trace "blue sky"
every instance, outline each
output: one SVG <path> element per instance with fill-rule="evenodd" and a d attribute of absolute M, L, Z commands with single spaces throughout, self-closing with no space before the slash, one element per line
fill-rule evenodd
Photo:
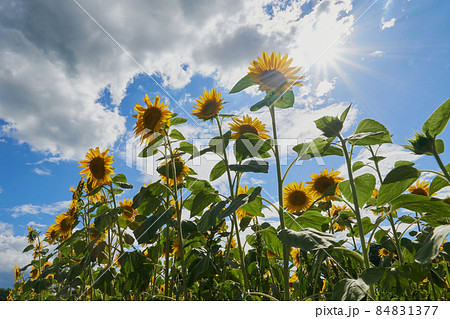
<path fill-rule="evenodd" d="M 449 98 L 450 67 L 449 2 L 436 0 L 312 1 L 209 1 L 132 2 L 79 0 L 57 3 L 50 1 L 13 1 L 0 7 L 0 236 L 0 288 L 12 285 L 12 268 L 17 263 L 24 266 L 30 256 L 20 253 L 26 244 L 25 236 L 27 225 L 33 225 L 43 232 L 53 222 L 56 215 L 66 210 L 70 196 L 69 187 L 78 183 L 80 170 L 77 163 L 91 147 L 109 148 L 114 156 L 116 172 L 124 173 L 137 188 L 149 180 L 157 178 L 153 171 L 144 172 L 138 169 L 139 159 L 127 164 L 127 145 L 133 145 L 134 105 L 142 102 L 146 92 L 153 99 L 158 93 L 172 106 L 171 110 L 190 120 L 178 129 L 190 140 L 215 137 L 216 129 L 208 124 L 198 125 L 190 116 L 194 99 L 200 96 L 205 88 L 218 88 L 227 102 L 223 112 L 241 115 L 249 113 L 249 107 L 264 96 L 253 89 L 233 95 L 227 94 L 234 83 L 246 74 L 249 63 L 264 51 L 279 51 L 294 58 L 293 65 L 302 66 L 305 78 L 303 87 L 293 89 L 297 99 L 294 109 L 282 110 L 277 113 L 281 138 L 300 142 L 319 136 L 312 121 L 324 115 L 337 115 L 354 102 L 344 134 L 350 134 L 360 120 L 370 117 L 382 122 L 394 135 L 394 144 L 404 144 L 438 105 Z M 341 158 L 326 158 L 323 166 L 314 161 L 306 162 L 294 168 L 288 180 L 307 180 L 312 172 L 318 172 L 323 168 L 343 169 Z M 383 164 L 385 174 L 398 159 L 417 160 L 418 167 L 436 168 L 435 163 L 427 158 L 417 158 L 393 144 L 382 151 L 390 156 Z M 254 178 L 265 187 L 267 197 L 277 194 L 270 182 L 275 173 L 272 164 L 269 175 L 248 175 L 246 182 Z M 193 168 L 205 179 L 215 161 L 211 160 Z M 224 178 L 214 183 L 220 190 L 226 190 Z M 262 111 L 257 115 L 268 124 L 268 114 Z M 448 142 L 450 133 L 447 129 L 441 137 Z M 450 162 L 448 150 L 442 157 L 445 163 Z M 132 198 L 136 189 L 123 194 Z M 355 158 L 364 158 L 358 149 Z"/>

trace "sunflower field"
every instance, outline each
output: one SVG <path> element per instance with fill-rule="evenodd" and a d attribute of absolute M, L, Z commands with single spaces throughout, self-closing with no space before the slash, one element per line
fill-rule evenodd
<path fill-rule="evenodd" d="M 144 95 L 144 104 L 135 106 L 135 135 L 141 142 L 140 157 L 155 157 L 159 179 L 136 189 L 134 197 L 119 201 L 116 196 L 133 187 L 124 175 L 114 169 L 114 159 L 106 149 L 89 149 L 84 160 L 79 162 L 81 179 L 74 176 L 70 207 L 57 218 L 44 234 L 29 226 L 27 251 L 34 251 L 28 265 L 17 265 L 14 272 L 15 285 L 8 296 L 8 300 L 251 300 L 379 300 L 450 300 L 450 245 L 445 239 L 450 232 L 450 198 L 440 198 L 437 193 L 450 185 L 450 164 L 443 163 L 444 141 L 439 138 L 450 118 L 450 98 L 436 109 L 404 147 L 413 153 L 433 157 L 435 165 L 426 170 L 417 169 L 412 162 L 401 160 L 383 177 L 379 163 L 387 158 L 377 154 L 381 145 L 391 143 L 391 132 L 382 124 L 372 119 L 362 119 L 351 136 L 342 136 L 342 129 L 351 105 L 341 114 L 330 114 L 314 121 L 323 136 L 292 147 L 297 156 L 290 165 L 281 165 L 276 116 L 294 105 L 293 86 L 301 86 L 300 68 L 291 66 L 292 60 L 286 55 L 264 53 L 250 64 L 248 72 L 230 91 L 230 96 L 254 85 L 267 95 L 251 107 L 250 112 L 266 108 L 272 117 L 271 131 L 257 118 L 247 114 L 241 118 L 223 113 L 224 99 L 216 89 L 207 90 L 197 99 L 192 114 L 200 120 L 217 124 L 216 135 L 205 149 L 196 149 L 175 127 L 188 121 L 172 112 L 159 96 Z M 328 167 L 311 175 L 310 180 L 286 183 L 286 179 L 296 161 L 326 156 L 340 157 L 347 170 L 345 174 Z M 260 186 L 242 184 L 242 177 L 248 173 L 268 174 L 269 161 L 277 173 L 275 200 Z M 215 153 L 220 159 L 211 171 L 209 180 L 198 179 L 189 162 L 207 153 Z M 221 192 L 209 183 L 226 175 L 229 191 Z M 263 221 L 265 210 L 270 210 L 279 216 L 276 225 Z M 365 148 L 371 155 L 364 161 L 354 161 L 354 153 Z M 431 184 L 420 178 L 425 173 L 434 175 Z M 367 217 L 364 212 L 375 213 L 376 219 Z M 371 173 L 359 174 L 362 168 L 370 169 Z M 236 160 L 229 161 L 230 151 Z"/>

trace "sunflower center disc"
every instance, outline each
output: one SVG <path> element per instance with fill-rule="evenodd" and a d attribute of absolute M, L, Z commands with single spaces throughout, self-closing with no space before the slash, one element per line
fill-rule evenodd
<path fill-rule="evenodd" d="M 321 176 L 323 177 L 319 177 L 314 184 L 314 189 L 315 187 L 316 191 L 322 194 L 329 188 L 335 184 L 335 182 L 333 178 L 325 176 Z"/>
<path fill-rule="evenodd" d="M 294 206 L 303 206 L 306 202 L 307 198 L 306 195 L 303 191 L 297 190 L 295 191 L 293 191 L 289 196 L 289 202 Z"/>
<path fill-rule="evenodd" d="M 418 189 L 414 189 L 411 193 L 413 194 L 425 196 L 428 196 L 428 194 L 425 190 L 421 188 L 416 188 Z"/>
<path fill-rule="evenodd" d="M 280 88 L 286 81 L 286 80 L 283 74 L 277 70 L 266 70 L 261 73 L 259 78 L 261 82 L 265 84 L 267 86 L 273 88 Z"/>
<path fill-rule="evenodd" d="M 239 133 L 242 135 L 246 133 L 252 133 L 256 135 L 258 135 L 258 131 L 257 130 L 254 126 L 248 124 L 244 124 L 239 127 Z"/>
<path fill-rule="evenodd" d="M 71 224 L 70 223 L 70 218 L 68 217 L 64 217 L 66 218 L 62 219 L 60 225 L 62 232 L 68 232 L 70 229 Z"/>
<path fill-rule="evenodd" d="M 218 108 L 218 104 L 214 101 L 209 101 L 205 103 L 203 107 L 202 112 L 205 116 L 212 116 L 216 114 Z"/>
<path fill-rule="evenodd" d="M 155 107 L 153 107 L 146 110 L 143 117 L 143 124 L 144 128 L 150 130 L 152 133 L 155 129 L 155 125 L 156 126 L 161 117 L 161 110 Z"/>
<path fill-rule="evenodd" d="M 97 157 L 93 159 L 92 159 L 89 164 L 89 168 L 91 172 L 94 177 L 95 178 L 100 180 L 103 179 L 106 173 L 105 167 L 105 163 L 103 158 L 101 157 Z"/>

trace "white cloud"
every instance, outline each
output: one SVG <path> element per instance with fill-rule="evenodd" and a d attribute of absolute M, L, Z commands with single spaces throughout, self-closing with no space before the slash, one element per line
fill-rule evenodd
<path fill-rule="evenodd" d="M 331 82 L 326 80 L 322 80 L 317 86 L 316 91 L 315 93 L 317 97 L 321 97 L 328 94 L 329 93 L 334 89 L 335 84 L 335 80 L 334 80 Z"/>
<path fill-rule="evenodd" d="M 60 201 L 52 204 L 37 205 L 31 204 L 26 204 L 18 206 L 8 209 L 8 210 L 12 212 L 11 217 L 18 217 L 22 215 L 35 215 L 42 214 L 55 215 L 62 212 L 68 210 L 70 203 L 70 201 Z"/>
<path fill-rule="evenodd" d="M 396 18 L 393 18 L 387 21 L 383 20 L 385 19 L 383 17 L 381 20 L 381 30 L 382 30 L 394 27 L 396 20 Z"/>
<path fill-rule="evenodd" d="M 98 146 L 102 148 L 113 145 L 125 131 L 125 117 L 115 108 L 105 107 L 95 102 L 106 86 L 110 89 L 113 103 L 118 105 L 125 95 L 127 86 L 142 69 L 73 2 L 23 1 L 3 5 L 0 10 L 0 35 L 3 41 L 0 50 L 0 111 L 2 119 L 9 123 L 3 129 L 10 136 L 51 157 L 66 159 L 80 159 L 89 148 Z M 185 1 L 158 2 L 136 1 L 125 3 L 121 1 L 80 1 L 78 1 L 151 75 L 160 74 L 164 85 L 180 88 L 186 85 L 194 74 L 214 77 L 219 85 L 229 88 L 246 73 L 249 63 L 264 51 L 275 50 L 290 54 L 294 59 L 294 64 L 303 66 L 305 71 L 353 23 L 354 17 L 348 13 L 352 10 L 352 0 L 318 2 L 308 14 L 303 13 L 301 7 L 304 1 L 294 1 L 289 4 L 260 0 L 204 1 L 189 2 Z M 273 13 L 269 14 L 264 8 L 271 4 Z M 174 105 L 174 111 L 182 114 L 184 110 Z"/>
<path fill-rule="evenodd" d="M 39 175 L 51 175 L 51 171 L 47 169 L 43 168 L 42 169 L 37 167 L 35 169 L 34 167 L 34 172 Z"/>
<path fill-rule="evenodd" d="M 369 54 L 370 57 L 378 58 L 381 57 L 384 53 L 383 51 L 377 50 Z"/>
<path fill-rule="evenodd" d="M 383 10 L 388 10 L 389 6 L 392 4 L 392 0 L 387 0 L 383 8 Z"/>
<path fill-rule="evenodd" d="M 48 226 L 44 224 L 40 224 L 36 222 L 32 221 L 31 221 L 27 223 L 27 226 L 31 226 L 37 229 L 42 230 L 46 229 L 47 227 Z"/>

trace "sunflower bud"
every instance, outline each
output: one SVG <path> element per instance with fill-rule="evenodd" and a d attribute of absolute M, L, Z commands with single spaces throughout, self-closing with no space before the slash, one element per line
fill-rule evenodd
<path fill-rule="evenodd" d="M 410 140 L 407 141 L 411 144 L 409 145 L 405 145 L 404 147 L 410 150 L 414 153 L 418 155 L 427 154 L 425 155 L 430 155 L 433 153 L 434 141 L 431 137 L 428 137 L 421 133 L 416 132 L 415 136 Z"/>

